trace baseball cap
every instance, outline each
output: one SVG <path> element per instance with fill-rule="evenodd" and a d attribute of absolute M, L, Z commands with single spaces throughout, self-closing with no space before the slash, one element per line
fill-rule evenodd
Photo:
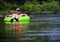
<path fill-rule="evenodd" d="M 20 11 L 20 8 L 16 8 L 16 11 Z"/>

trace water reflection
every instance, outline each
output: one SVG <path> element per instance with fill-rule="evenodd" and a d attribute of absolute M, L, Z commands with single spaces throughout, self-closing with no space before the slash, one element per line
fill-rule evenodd
<path fill-rule="evenodd" d="M 7 24 L 5 25 L 6 27 L 5 30 L 6 30 L 6 28 L 8 29 L 9 27 L 10 29 L 4 32 L 8 32 L 8 33 L 6 33 L 5 37 L 6 37 L 7 42 L 9 41 L 9 42 L 59 42 L 60 39 L 60 17 L 57 16 L 55 17 L 52 16 L 52 17 L 45 17 L 43 16 L 43 17 L 38 17 L 39 16 L 35 17 L 35 18 L 31 19 L 31 23 L 30 23 L 27 25 L 27 24 L 24 24 L 22 25 L 21 24 L 16 26 L 16 24 L 12 25 L 11 24 L 8 25 Z M 20 28 L 19 26 L 22 26 L 21 30 L 18 29 L 20 31 L 16 32 L 17 30 L 16 28 Z M 11 28 L 15 28 L 15 30 L 13 29 L 14 31 L 11 31 L 12 29 Z M 20 32 L 19 34 L 18 32 Z M 21 33 L 21 32 L 23 32 Z M 10 32 L 10 33 L 9 33 Z M 15 34 L 14 34 L 15 33 Z"/>

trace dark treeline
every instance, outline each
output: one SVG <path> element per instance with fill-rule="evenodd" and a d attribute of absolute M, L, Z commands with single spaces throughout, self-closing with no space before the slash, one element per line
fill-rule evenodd
<path fill-rule="evenodd" d="M 42 12 L 47 13 L 45 12 L 51 13 L 56 12 L 60 12 L 60 9 L 59 0 L 0 0 L 0 14 L 1 14 L 13 11 L 18 7 L 21 8 L 22 13 L 40 13 Z"/>

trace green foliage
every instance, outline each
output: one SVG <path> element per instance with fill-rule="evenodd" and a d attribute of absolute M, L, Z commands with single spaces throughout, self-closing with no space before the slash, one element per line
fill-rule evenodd
<path fill-rule="evenodd" d="M 9 13 L 11 10 L 15 10 L 17 7 L 20 7 L 23 13 L 41 13 L 41 12 L 44 12 L 44 13 L 50 13 L 51 12 L 53 13 L 53 12 L 60 12 L 60 6 L 58 1 L 55 1 L 55 0 L 47 0 L 47 2 L 43 1 L 42 3 L 38 2 L 37 0 L 32 0 L 31 2 L 30 0 L 26 0 L 25 3 L 21 5 L 16 4 L 16 2 L 22 1 L 21 0 L 18 0 L 19 1 L 13 0 L 13 3 L 10 2 L 8 2 L 8 0 L 0 0 L 0 15 L 1 13 L 3 14 L 3 13 Z M 4 12 L 5 10 L 6 12 Z M 2 13 L 3 12 L 3 13 Z"/>
<path fill-rule="evenodd" d="M 49 3 L 51 5 L 49 7 L 50 11 L 57 12 L 59 12 L 60 10 L 59 6 L 59 2 L 54 1 Z"/>
<path fill-rule="evenodd" d="M 60 2 L 55 1 L 48 3 L 44 1 L 43 0 L 41 7 L 41 11 L 53 12 L 60 12 L 59 3 Z"/>
<path fill-rule="evenodd" d="M 26 1 L 24 5 L 21 6 L 22 10 L 24 10 L 30 12 L 34 12 L 39 13 L 41 11 L 40 4 L 38 2 L 32 1 L 33 2 L 29 1 Z"/>
<path fill-rule="evenodd" d="M 38 13 L 42 12 L 47 13 L 51 13 L 56 12 L 60 12 L 59 3 L 58 1 L 53 1 L 48 3 L 48 2 L 43 1 L 42 4 L 41 4 L 35 0 L 36 1 L 33 0 L 32 2 L 30 1 L 26 1 L 25 4 L 21 6 L 21 9 L 28 12 L 33 13 L 31 12 Z"/>

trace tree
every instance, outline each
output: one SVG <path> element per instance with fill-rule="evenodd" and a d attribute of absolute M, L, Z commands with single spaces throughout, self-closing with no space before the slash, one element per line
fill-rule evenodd
<path fill-rule="evenodd" d="M 60 10 L 59 6 L 59 2 L 55 1 L 49 2 L 50 3 L 43 1 L 41 7 L 41 11 L 53 12 L 59 12 Z"/>
<path fill-rule="evenodd" d="M 35 12 L 35 13 L 39 13 L 41 10 L 39 2 L 37 2 L 37 0 L 34 1 L 34 0 L 31 2 L 32 1 L 27 1 L 24 3 L 25 4 L 21 6 L 21 9 L 30 13 Z"/>

